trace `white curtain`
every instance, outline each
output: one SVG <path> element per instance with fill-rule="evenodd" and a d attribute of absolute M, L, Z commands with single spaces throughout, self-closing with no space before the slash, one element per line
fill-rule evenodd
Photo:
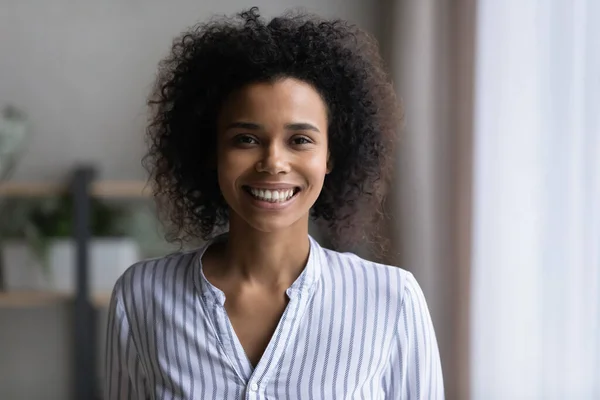
<path fill-rule="evenodd" d="M 477 25 L 474 160 L 474 200 L 471 330 L 471 398 L 475 400 L 512 399 L 544 399 L 600 400 L 600 1 L 594 0 L 481 0 L 478 5 Z"/>

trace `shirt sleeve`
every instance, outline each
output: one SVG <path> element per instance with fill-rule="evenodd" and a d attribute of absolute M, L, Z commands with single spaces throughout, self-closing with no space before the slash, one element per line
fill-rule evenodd
<path fill-rule="evenodd" d="M 443 378 L 437 342 L 428 308 L 422 290 L 412 274 L 407 273 L 400 313 L 396 341 L 396 347 L 392 354 L 391 363 L 390 390 L 393 394 L 390 398 L 400 400 L 444 400 Z"/>
<path fill-rule="evenodd" d="M 118 281 L 113 292 L 109 308 L 106 338 L 104 400 L 123 400 L 128 399 L 144 400 L 149 398 L 145 387 L 146 380 L 132 336 L 126 313 L 121 300 L 120 281 Z"/>

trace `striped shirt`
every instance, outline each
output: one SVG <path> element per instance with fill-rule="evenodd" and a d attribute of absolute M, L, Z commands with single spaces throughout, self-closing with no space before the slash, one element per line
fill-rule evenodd
<path fill-rule="evenodd" d="M 404 270 L 367 261 L 349 253 L 340 253 L 323 248 L 310 237 L 310 255 L 303 272 L 286 292 L 289 302 L 268 345 L 256 367 L 248 360 L 225 311 L 225 295 L 204 277 L 200 258 L 210 243 L 198 250 L 141 262 L 130 267 L 116 283 L 111 300 L 107 333 L 105 399 L 112 399 L 357 399 L 411 399 L 435 400 L 444 398 L 442 375 L 437 343 L 424 296 L 413 275 Z"/>

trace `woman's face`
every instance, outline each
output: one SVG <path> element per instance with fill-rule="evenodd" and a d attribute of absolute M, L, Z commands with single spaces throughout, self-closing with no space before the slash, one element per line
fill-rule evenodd
<path fill-rule="evenodd" d="M 257 83 L 246 86 L 232 95 L 225 104 L 219 117 L 218 132 L 218 178 L 221 191 L 232 212 L 230 219 L 239 218 L 255 229 L 264 232 L 272 232 L 289 227 L 301 220 L 308 220 L 309 211 L 319 196 L 328 168 L 327 115 L 326 106 L 318 92 L 310 85 L 298 80 L 288 78 L 269 83 Z"/>

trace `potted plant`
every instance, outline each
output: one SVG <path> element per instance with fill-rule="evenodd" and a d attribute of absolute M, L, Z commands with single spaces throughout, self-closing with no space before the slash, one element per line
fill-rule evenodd
<path fill-rule="evenodd" d="M 6 200 L 3 204 L 0 217 L 3 223 L 0 229 L 0 242 L 2 246 L 2 258 L 4 285 L 4 290 L 36 290 L 53 291 L 70 294 L 75 292 L 75 244 L 73 240 L 74 214 L 72 197 L 66 195 L 41 199 L 29 198 Z M 102 202 L 97 199 L 92 199 L 91 216 L 91 230 L 92 238 L 89 244 L 90 290 L 99 294 L 111 290 L 116 280 L 128 266 L 139 260 L 140 256 L 137 242 L 126 234 L 127 218 L 128 214 L 124 208 Z"/>

